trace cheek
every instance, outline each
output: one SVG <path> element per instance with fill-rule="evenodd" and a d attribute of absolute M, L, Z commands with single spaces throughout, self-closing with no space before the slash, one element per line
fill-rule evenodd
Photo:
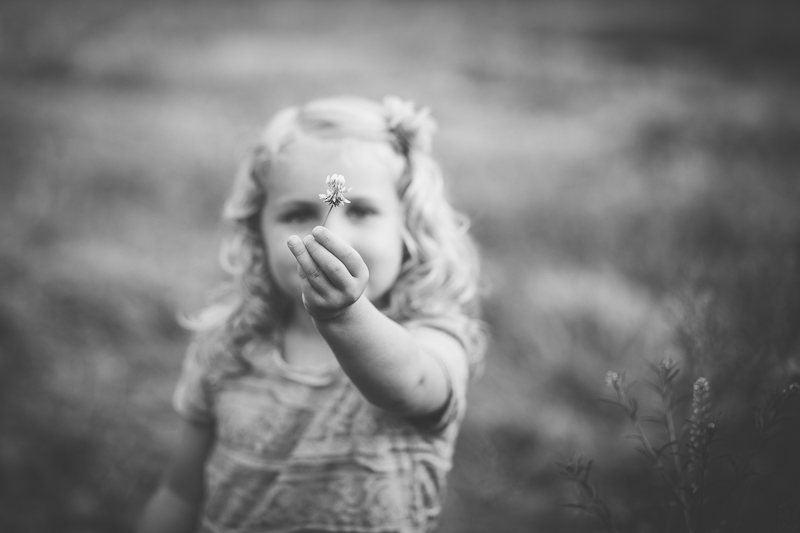
<path fill-rule="evenodd" d="M 268 261 L 267 262 L 269 273 L 273 280 L 280 284 L 285 284 L 286 280 L 291 278 L 292 274 L 294 274 L 296 269 L 296 262 L 291 252 L 282 238 L 277 238 L 274 236 L 267 236 L 264 243 L 266 248 Z"/>
<path fill-rule="evenodd" d="M 380 246 L 376 248 L 377 256 L 372 258 L 376 266 L 379 266 L 380 271 L 375 273 L 379 276 L 378 282 L 383 285 L 388 285 L 384 288 L 390 288 L 396 280 L 402 268 L 405 247 L 402 239 L 399 233 L 393 238 L 385 238 L 381 239 Z"/>
<path fill-rule="evenodd" d="M 391 251 L 393 254 L 393 263 L 396 277 L 402 269 L 402 266 L 406 255 L 406 251 L 405 244 L 401 236 L 399 234 L 393 245 Z"/>
<path fill-rule="evenodd" d="M 399 273 L 406 253 L 406 248 L 403 235 L 404 231 L 404 227 L 398 215 L 396 222 L 387 230 L 386 235 L 390 235 L 392 238 L 386 238 L 384 242 L 385 249 L 384 252 L 387 258 L 391 263 L 393 270 Z"/>

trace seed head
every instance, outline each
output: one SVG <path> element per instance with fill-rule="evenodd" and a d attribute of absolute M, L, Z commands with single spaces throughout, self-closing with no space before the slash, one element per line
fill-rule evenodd
<path fill-rule="evenodd" d="M 615 388 L 619 386 L 620 378 L 618 373 L 613 371 L 608 371 L 606 375 L 606 382 L 607 386 L 611 387 L 615 387 Z"/>
<path fill-rule="evenodd" d="M 699 462 L 716 431 L 717 427 L 716 421 L 709 415 L 710 403 L 710 382 L 705 378 L 701 377 L 696 380 L 693 386 L 693 396 L 691 408 L 691 414 L 689 422 L 689 433 L 690 461 L 695 462 Z"/>
<path fill-rule="evenodd" d="M 674 362 L 671 358 L 667 357 L 667 358 L 663 359 L 660 364 L 660 369 L 661 367 L 662 371 L 667 371 L 673 367 L 674 363 Z"/>

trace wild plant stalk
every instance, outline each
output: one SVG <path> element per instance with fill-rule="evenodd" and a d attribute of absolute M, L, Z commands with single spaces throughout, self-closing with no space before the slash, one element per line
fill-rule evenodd
<path fill-rule="evenodd" d="M 685 467 L 687 471 L 695 471 L 694 480 L 691 485 L 692 493 L 697 496 L 693 499 L 696 503 L 696 513 L 701 526 L 702 525 L 705 502 L 706 476 L 707 467 L 709 463 L 709 448 L 716 432 L 716 420 L 710 416 L 711 397 L 710 392 L 710 384 L 707 379 L 701 377 L 694 382 L 693 388 L 690 418 L 688 422 L 689 434 L 689 439 L 686 447 L 689 452 Z"/>
<path fill-rule="evenodd" d="M 639 441 L 640 445 L 633 448 L 648 458 L 662 477 L 682 508 L 684 520 L 688 533 L 694 533 L 690 513 L 690 507 L 680 482 L 681 469 L 678 461 L 674 480 L 670 475 L 667 468 L 661 459 L 662 453 L 668 448 L 675 450 L 676 441 L 672 439 L 656 450 L 645 433 L 639 421 L 637 400 L 630 395 L 629 391 L 632 384 L 627 384 L 624 373 L 608 372 L 606 379 L 608 386 L 613 386 L 617 394 L 617 400 L 600 399 L 624 409 L 636 434 L 626 436 Z"/>
<path fill-rule="evenodd" d="M 566 461 L 558 461 L 554 463 L 562 470 L 564 479 L 574 483 L 580 488 L 588 500 L 588 504 L 563 504 L 564 507 L 577 509 L 596 517 L 603 525 L 606 530 L 611 533 L 617 533 L 617 529 L 614 523 L 610 510 L 600 496 L 597 484 L 590 483 L 591 472 L 593 460 L 584 463 L 581 456 L 574 454 Z"/>
<path fill-rule="evenodd" d="M 733 533 L 741 529 L 753 483 L 753 478 L 761 474 L 751 471 L 751 463 L 764 449 L 770 441 L 779 436 L 777 429 L 785 422 L 800 415 L 792 415 L 789 411 L 799 406 L 794 400 L 800 398 L 800 384 L 795 383 L 772 391 L 755 413 L 755 427 L 757 438 L 755 449 L 739 462 L 728 455 L 710 456 L 710 447 L 716 435 L 718 422 L 710 413 L 711 402 L 710 383 L 704 378 L 698 378 L 693 384 L 691 395 L 677 396 L 675 379 L 679 372 L 678 366 L 669 359 L 658 365 L 648 365 L 658 377 L 657 381 L 626 382 L 624 373 L 608 372 L 605 381 L 616 390 L 617 399 L 599 399 L 622 408 L 626 413 L 636 433 L 626 436 L 640 442 L 634 448 L 647 457 L 671 490 L 680 509 L 688 532 L 712 530 L 707 526 L 712 518 L 716 518 L 717 527 L 712 531 L 721 531 L 726 524 L 732 524 Z M 718 510 L 716 517 L 706 517 L 706 501 L 712 501 L 706 494 L 713 484 L 706 482 L 711 462 L 727 458 L 735 469 L 737 485 L 746 477 L 746 483 L 740 499 L 733 505 L 735 520 L 723 520 L 723 510 Z M 587 504 L 570 504 L 566 506 L 581 509 L 597 517 L 609 531 L 617 531 L 608 506 L 601 500 L 596 484 L 589 483 L 592 462 L 573 457 L 566 462 L 556 463 L 562 470 L 566 478 L 579 486 L 587 499 Z M 654 416 L 640 416 L 636 399 L 630 393 L 631 386 L 641 382 L 660 396 L 663 410 Z M 682 433 L 676 426 L 674 416 L 676 406 L 688 397 L 692 398 L 689 418 L 683 428 L 688 436 L 684 444 L 686 453 L 680 454 Z M 641 422 L 656 422 L 663 425 L 668 433 L 668 441 L 656 449 L 643 429 Z M 667 449 L 672 456 L 671 466 L 661 458 Z M 726 493 L 716 495 L 722 502 L 734 492 L 730 487 Z"/>
<path fill-rule="evenodd" d="M 676 405 L 680 402 L 681 398 L 676 396 L 673 383 L 680 370 L 677 364 L 669 358 L 664 360 L 657 366 L 648 362 L 647 364 L 660 380 L 657 384 L 645 379 L 643 383 L 657 393 L 661 399 L 663 411 L 662 415 L 663 420 L 657 418 L 651 419 L 665 425 L 668 432 L 668 442 L 665 446 L 669 446 L 675 471 L 675 479 L 673 483 L 679 501 L 681 505 L 683 517 L 689 531 L 691 531 L 691 517 L 689 513 L 690 506 L 686 494 L 685 487 L 682 481 L 683 469 L 680 459 L 680 454 L 678 446 L 679 442 L 674 422 L 673 412 Z"/>

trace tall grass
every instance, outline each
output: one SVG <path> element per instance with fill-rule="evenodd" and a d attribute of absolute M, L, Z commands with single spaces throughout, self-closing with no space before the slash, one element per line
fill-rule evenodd
<path fill-rule="evenodd" d="M 650 469 L 658 480 L 655 485 L 641 480 L 635 488 L 639 496 L 630 505 L 646 505 L 647 509 L 635 524 L 627 523 L 623 529 L 614 519 L 614 513 L 601 495 L 598 482 L 592 479 L 592 460 L 587 462 L 578 454 L 556 463 L 566 480 L 580 487 L 580 501 L 564 504 L 594 518 L 595 522 L 608 532 L 648 530 L 657 531 L 716 532 L 759 531 L 792 531 L 796 525 L 792 510 L 797 498 L 797 479 L 800 469 L 793 452 L 798 444 L 797 422 L 800 417 L 800 383 L 792 382 L 774 388 L 754 407 L 751 427 L 736 426 L 737 418 L 714 412 L 710 382 L 703 376 L 694 381 L 691 394 L 682 395 L 675 381 L 681 367 L 667 358 L 658 365 L 649 364 L 653 378 L 628 383 L 624 375 L 610 370 L 605 381 L 615 392 L 615 398 L 600 398 L 624 411 L 633 432 L 624 436 L 633 441 L 633 449 L 645 458 L 642 468 Z M 637 384 L 658 396 L 659 403 L 652 412 L 642 410 L 633 390 Z M 752 499 L 755 490 L 760 495 Z M 656 429 L 645 429 L 652 424 Z"/>

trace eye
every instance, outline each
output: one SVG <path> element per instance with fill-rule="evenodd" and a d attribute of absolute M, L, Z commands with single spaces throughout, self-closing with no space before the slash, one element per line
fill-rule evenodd
<path fill-rule="evenodd" d="M 306 208 L 294 208 L 283 213 L 278 217 L 279 222 L 286 224 L 302 224 L 307 223 L 315 219 L 317 215 L 314 210 Z"/>
<path fill-rule="evenodd" d="M 354 204 L 348 206 L 347 214 L 351 219 L 355 219 L 357 220 L 366 218 L 377 214 L 378 212 L 375 208 L 362 204 Z"/>

